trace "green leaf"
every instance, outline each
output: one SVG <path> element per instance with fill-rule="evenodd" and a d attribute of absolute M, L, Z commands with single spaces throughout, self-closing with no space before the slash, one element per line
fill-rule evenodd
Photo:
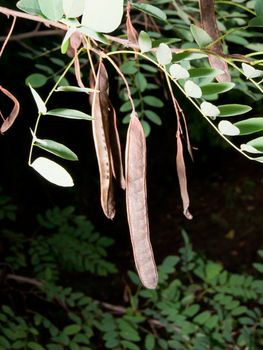
<path fill-rule="evenodd" d="M 203 325 L 210 317 L 211 316 L 211 312 L 209 311 L 205 311 L 201 312 L 201 313 L 194 317 L 193 322 L 199 324 L 199 325 Z"/>
<path fill-rule="evenodd" d="M 261 15 L 262 16 L 255 17 L 248 22 L 248 27 L 263 27 L 263 16 Z"/>
<path fill-rule="evenodd" d="M 36 159 L 29 165 L 33 168 L 42 176 L 47 180 L 59 186 L 66 187 L 70 187 L 74 186 L 73 180 L 72 179 L 69 173 L 61 166 L 53 161 L 43 157 L 40 157 Z"/>
<path fill-rule="evenodd" d="M 141 72 L 137 72 L 135 76 L 135 82 L 134 80 L 136 87 L 140 90 L 138 91 L 143 92 L 147 87 L 147 81 L 145 77 Z"/>
<path fill-rule="evenodd" d="M 227 104 L 225 105 L 219 105 L 218 107 L 220 111 L 220 117 L 233 116 L 234 116 L 246 113 L 252 110 L 252 108 L 251 107 L 247 105 L 235 104 Z"/>
<path fill-rule="evenodd" d="M 236 84 L 229 82 L 225 82 L 227 83 L 211 83 L 204 85 L 201 86 L 202 94 L 205 95 L 212 95 L 220 93 L 223 93 L 232 89 L 235 85 Z"/>
<path fill-rule="evenodd" d="M 153 111 L 149 110 L 145 110 L 144 112 L 146 117 L 155 124 L 157 125 L 161 125 L 162 123 L 162 121 L 160 117 Z"/>
<path fill-rule="evenodd" d="M 39 113 L 46 114 L 47 112 L 47 110 L 44 102 L 40 96 L 34 88 L 32 88 L 29 84 L 30 89 L 37 106 L 38 110 Z"/>
<path fill-rule="evenodd" d="M 80 325 L 76 324 L 72 324 L 67 326 L 63 329 L 63 333 L 68 336 L 73 335 L 77 333 L 81 330 L 82 327 Z"/>
<path fill-rule="evenodd" d="M 72 109 L 63 108 L 59 108 L 57 109 L 51 110 L 46 113 L 46 115 L 51 115 L 66 118 L 72 119 L 91 120 L 93 119 L 92 116 L 78 110 Z"/>
<path fill-rule="evenodd" d="M 187 80 L 184 85 L 184 87 L 185 93 L 187 97 L 200 98 L 202 95 L 202 91 L 200 87 L 197 84 L 190 80 Z"/>
<path fill-rule="evenodd" d="M 190 30 L 194 38 L 194 39 L 200 48 L 206 47 L 209 44 L 213 42 L 213 40 L 207 32 L 203 29 L 193 24 L 191 25 L 190 26 Z"/>
<path fill-rule="evenodd" d="M 63 16 L 63 0 L 38 0 L 39 6 L 43 14 L 47 19 L 55 21 L 59 21 Z"/>
<path fill-rule="evenodd" d="M 141 123 L 144 131 L 145 137 L 148 137 L 151 131 L 151 127 L 147 121 L 143 120 L 141 120 Z"/>
<path fill-rule="evenodd" d="M 125 74 L 133 75 L 134 74 L 137 72 L 136 62 L 133 60 L 129 60 L 131 61 L 128 61 L 124 63 L 120 66 L 121 71 Z"/>
<path fill-rule="evenodd" d="M 65 159 L 73 161 L 77 161 L 78 159 L 77 155 L 67 147 L 64 145 L 55 141 L 47 139 L 39 139 L 37 138 L 34 143 L 34 145 L 38 146 L 38 147 L 47 151 L 55 155 Z"/>
<path fill-rule="evenodd" d="M 145 350 L 154 350 L 155 346 L 155 337 L 151 334 L 147 334 L 145 338 L 145 340 L 144 344 Z"/>
<path fill-rule="evenodd" d="M 90 28 L 85 27 L 81 27 L 77 29 L 77 31 L 95 40 L 105 44 L 109 44 L 109 41 L 106 36 L 100 33 L 98 33 Z"/>
<path fill-rule="evenodd" d="M 263 16 L 263 4 L 262 0 L 256 0 L 255 9 L 257 17 L 258 16 Z"/>
<path fill-rule="evenodd" d="M 150 51 L 152 48 L 152 42 L 150 37 L 148 33 L 144 31 L 140 31 L 138 39 L 139 46 L 142 53 L 144 53 Z"/>
<path fill-rule="evenodd" d="M 234 316 L 238 316 L 242 314 L 247 313 L 245 312 L 249 309 L 245 306 L 240 306 L 236 308 L 234 308 L 231 312 L 231 314 Z"/>
<path fill-rule="evenodd" d="M 201 77 L 214 78 L 224 72 L 218 69 L 208 68 L 190 68 L 188 71 L 190 75 L 191 78 L 199 78 Z"/>
<path fill-rule="evenodd" d="M 224 120 L 219 122 L 218 127 L 219 131 L 224 135 L 231 136 L 236 136 L 240 134 L 240 132 L 239 128 L 230 122 L 226 120 Z"/>
<path fill-rule="evenodd" d="M 263 136 L 262 136 L 260 137 L 259 137 L 248 142 L 246 143 L 249 145 L 257 149 L 258 151 L 263 152 Z"/>
<path fill-rule="evenodd" d="M 16 6 L 21 10 L 30 14 L 35 15 L 40 15 L 41 13 L 41 11 L 39 5 L 38 0 L 21 0 L 17 2 Z"/>
<path fill-rule="evenodd" d="M 166 21 L 167 18 L 165 12 L 163 11 L 157 7 L 149 4 L 143 3 L 132 3 L 132 7 L 143 12 L 156 18 L 162 21 Z"/>
<path fill-rule="evenodd" d="M 38 88 L 44 86 L 46 83 L 48 79 L 46 76 L 40 73 L 33 73 L 27 77 L 25 81 L 26 85 L 30 85 L 34 88 Z"/>
<path fill-rule="evenodd" d="M 0 348 L 8 350 L 9 349 L 11 349 L 11 345 L 10 343 L 4 336 L 0 335 Z"/>
<path fill-rule="evenodd" d="M 242 63 L 242 68 L 244 75 L 248 78 L 254 78 L 261 77 L 263 75 L 263 71 L 256 69 L 252 66 L 245 63 Z"/>
<path fill-rule="evenodd" d="M 156 53 L 156 57 L 159 64 L 163 65 L 167 65 L 171 63 L 172 59 L 172 54 L 171 50 L 167 44 L 163 43 L 161 43 L 157 49 Z"/>
<path fill-rule="evenodd" d="M 154 96 L 144 96 L 143 99 L 146 104 L 150 106 L 160 108 L 164 106 L 163 101 L 158 98 Z"/>
<path fill-rule="evenodd" d="M 63 9 L 66 16 L 66 17 L 71 18 L 73 18 L 81 16 L 83 13 L 84 12 L 85 0 L 77 0 L 79 1 L 73 0 L 63 0 Z"/>
<path fill-rule="evenodd" d="M 251 118 L 237 122 L 234 124 L 240 131 L 240 135 L 245 135 L 261 131 L 263 130 L 263 117 L 260 117 L 256 118 Z"/>
<path fill-rule="evenodd" d="M 258 272 L 263 273 L 263 264 L 261 263 L 253 263 L 253 266 Z"/>
<path fill-rule="evenodd" d="M 208 262 L 205 268 L 205 276 L 207 281 L 213 280 L 215 277 L 219 277 L 218 276 L 222 270 L 222 265 L 221 265 L 217 263 L 212 262 Z"/>
<path fill-rule="evenodd" d="M 43 348 L 40 344 L 33 342 L 28 342 L 27 345 L 28 349 L 35 350 L 45 350 L 44 347 Z"/>
<path fill-rule="evenodd" d="M 85 0 L 85 4 L 84 11 L 82 18 L 81 24 L 97 32 L 105 33 L 109 33 L 117 29 L 121 22 L 123 14 L 123 0 L 95 0 L 97 1 L 91 0 Z"/>
<path fill-rule="evenodd" d="M 122 340 L 121 343 L 124 348 L 130 350 L 141 350 L 137 345 L 127 340 Z"/>

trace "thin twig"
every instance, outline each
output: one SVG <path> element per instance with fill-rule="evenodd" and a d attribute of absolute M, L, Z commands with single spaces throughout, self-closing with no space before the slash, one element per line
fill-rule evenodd
<path fill-rule="evenodd" d="M 44 30 L 38 31 L 34 30 L 32 31 L 19 34 L 13 35 L 8 39 L 11 41 L 19 41 L 25 39 L 37 37 L 48 36 L 63 35 L 64 33 L 64 31 L 60 29 L 54 30 L 50 29 L 52 30 Z M 4 36 L 0 36 L 0 42 L 6 40 L 6 37 Z"/>
<path fill-rule="evenodd" d="M 13 31 L 16 21 L 16 17 L 14 17 L 12 23 L 10 30 L 9 30 L 8 34 L 5 39 L 0 52 L 0 57 L 1 57 L 8 42 Z"/>

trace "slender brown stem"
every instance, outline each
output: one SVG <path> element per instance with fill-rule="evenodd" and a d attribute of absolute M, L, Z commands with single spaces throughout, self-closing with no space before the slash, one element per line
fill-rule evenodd
<path fill-rule="evenodd" d="M 11 41 L 19 41 L 25 39 L 36 37 L 48 36 L 63 35 L 64 33 L 64 31 L 60 29 L 54 30 L 50 29 L 52 30 L 43 30 L 39 31 L 35 30 L 32 31 L 19 34 L 13 35 L 8 39 Z M 6 36 L 0 36 L 0 42 L 4 41 L 6 40 Z"/>
<path fill-rule="evenodd" d="M 14 17 L 12 23 L 11 27 L 8 33 L 8 34 L 5 39 L 0 52 L 0 57 L 1 57 L 7 44 L 12 33 L 16 22 L 16 17 Z"/>

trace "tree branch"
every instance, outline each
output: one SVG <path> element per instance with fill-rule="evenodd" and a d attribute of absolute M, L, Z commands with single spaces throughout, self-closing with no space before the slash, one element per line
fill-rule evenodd
<path fill-rule="evenodd" d="M 9 40 L 14 41 L 19 41 L 25 39 L 36 37 L 62 35 L 64 34 L 64 31 L 60 29 L 55 30 L 51 29 L 52 30 L 44 30 L 40 31 L 34 30 L 32 31 L 19 34 L 13 35 L 9 38 Z M 4 41 L 7 38 L 4 36 L 0 36 L 0 42 Z"/>

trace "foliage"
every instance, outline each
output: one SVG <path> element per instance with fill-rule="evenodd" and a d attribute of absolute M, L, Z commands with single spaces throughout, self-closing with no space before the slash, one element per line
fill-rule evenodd
<path fill-rule="evenodd" d="M 37 217 L 38 226 L 32 237 L 12 232 L 12 248 L 2 267 L 7 263 L 16 274 L 2 270 L 4 295 L 2 299 L 0 313 L 0 349 L 62 350 L 115 349 L 133 350 L 176 349 L 196 350 L 211 349 L 215 350 L 234 349 L 261 349 L 263 344 L 263 297 L 262 262 L 258 261 L 253 264 L 256 270 L 251 274 L 231 273 L 220 264 L 203 258 L 194 251 L 186 233 L 182 232 L 184 244 L 180 249 L 178 256 L 169 256 L 158 266 L 159 276 L 159 284 L 157 290 L 148 290 L 141 287 L 137 274 L 131 271 L 127 272 L 131 282 L 125 282 L 126 300 L 122 305 L 113 305 L 97 299 L 105 294 L 100 287 L 88 296 L 81 281 L 88 273 L 107 275 L 115 270 L 114 265 L 107 260 L 105 249 L 112 241 L 95 233 L 92 225 L 85 217 L 75 214 L 73 208 L 59 209 L 55 208 Z M 74 271 L 83 275 L 73 288 L 70 273 Z M 31 272 L 31 279 L 21 275 L 25 269 Z M 263 257 L 262 249 L 259 253 L 259 259 Z M 107 294 L 114 292 L 109 287 Z M 23 283 L 23 289 L 18 284 Z"/>

